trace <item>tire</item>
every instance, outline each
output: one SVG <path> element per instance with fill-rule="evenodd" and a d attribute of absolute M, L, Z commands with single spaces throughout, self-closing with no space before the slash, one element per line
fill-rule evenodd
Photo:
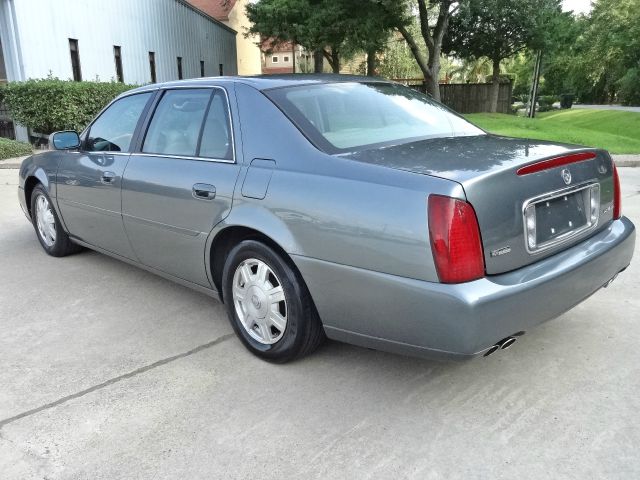
<path fill-rule="evenodd" d="M 248 350 L 259 357 L 272 362 L 283 363 L 308 355 L 319 347 L 325 338 L 324 330 L 308 290 L 299 273 L 273 249 L 256 240 L 244 240 L 231 250 L 226 259 L 222 275 L 223 296 L 230 322 L 234 330 Z"/>
<path fill-rule="evenodd" d="M 31 219 L 38 239 L 41 245 L 47 254 L 56 257 L 62 257 L 80 251 L 81 247 L 77 244 L 73 243 L 63 228 L 49 196 L 45 190 L 41 185 L 37 185 L 32 191 L 31 200 Z"/>

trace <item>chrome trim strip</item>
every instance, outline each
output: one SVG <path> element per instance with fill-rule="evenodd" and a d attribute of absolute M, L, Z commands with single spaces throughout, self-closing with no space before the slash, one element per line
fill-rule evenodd
<path fill-rule="evenodd" d="M 551 192 L 528 199 L 523 203 L 522 210 L 522 215 L 525 247 L 527 252 L 534 255 L 548 250 L 572 239 L 595 228 L 598 225 L 600 216 L 600 208 L 597 209 L 598 215 L 596 219 L 592 222 L 587 211 L 584 212 L 587 218 L 587 222 L 584 226 L 561 235 L 552 240 L 541 244 L 534 249 L 530 249 L 527 237 L 528 235 L 526 220 L 526 209 L 531 205 L 554 199 L 564 195 L 577 193 L 588 189 L 590 190 L 596 188 L 600 189 L 600 184 L 595 180 L 590 180 L 573 186 Z"/>
<path fill-rule="evenodd" d="M 237 163 L 234 160 L 218 159 L 203 157 L 183 156 L 147 153 L 138 152 L 130 154 L 133 156 L 156 157 L 157 158 L 168 158 L 186 160 L 192 160 L 209 162 L 222 163 L 233 164 Z"/>

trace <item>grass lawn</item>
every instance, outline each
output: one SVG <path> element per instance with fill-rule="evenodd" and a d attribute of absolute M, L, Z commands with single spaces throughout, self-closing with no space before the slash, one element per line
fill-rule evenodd
<path fill-rule="evenodd" d="M 640 154 L 640 113 L 622 111 L 600 110 L 566 110 L 541 113 L 535 119 L 531 119 L 503 114 L 468 114 L 464 116 L 480 127 L 492 133 L 502 135 L 571 143 L 607 149 L 610 153 L 625 154 Z"/>

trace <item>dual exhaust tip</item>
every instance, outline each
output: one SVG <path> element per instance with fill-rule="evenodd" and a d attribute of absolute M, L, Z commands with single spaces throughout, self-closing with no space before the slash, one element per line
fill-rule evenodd
<path fill-rule="evenodd" d="M 511 336 L 505 338 L 501 340 L 495 344 L 486 351 L 483 356 L 486 357 L 494 353 L 499 350 L 505 350 L 509 348 L 515 344 L 517 340 L 517 337 L 523 335 L 525 332 L 519 332 Z"/>

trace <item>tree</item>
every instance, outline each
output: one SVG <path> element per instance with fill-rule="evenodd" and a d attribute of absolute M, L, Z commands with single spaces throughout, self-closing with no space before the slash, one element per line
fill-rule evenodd
<path fill-rule="evenodd" d="M 362 0 L 261 0 L 255 3 L 249 3 L 246 8 L 248 17 L 252 24 L 248 34 L 258 34 L 275 42 L 294 42 L 313 52 L 316 73 L 321 73 L 325 58 L 335 73 L 339 73 L 342 53 L 350 54 L 357 50 L 362 50 L 368 53 L 368 69 L 370 75 L 374 72 L 376 65 L 376 55 L 382 48 L 394 23 L 379 3 L 372 1 L 364 9 Z"/>
<path fill-rule="evenodd" d="M 448 36 L 443 51 L 464 58 L 475 58 L 488 57 L 492 63 L 492 89 L 490 103 L 490 111 L 495 112 L 497 108 L 500 78 L 500 65 L 503 60 L 511 57 L 527 48 L 542 48 L 545 41 L 545 27 L 553 16 L 561 13 L 561 0 L 474 0 L 462 4 L 458 13 L 451 19 Z"/>
<path fill-rule="evenodd" d="M 406 41 L 424 77 L 427 92 L 437 100 L 440 99 L 439 87 L 440 65 L 443 41 L 447 32 L 450 20 L 459 8 L 461 1 L 454 0 L 369 0 L 369 3 L 378 3 L 384 7 L 387 18 L 393 19 L 396 28 Z M 417 13 L 420 35 L 415 35 L 410 26 Z"/>

